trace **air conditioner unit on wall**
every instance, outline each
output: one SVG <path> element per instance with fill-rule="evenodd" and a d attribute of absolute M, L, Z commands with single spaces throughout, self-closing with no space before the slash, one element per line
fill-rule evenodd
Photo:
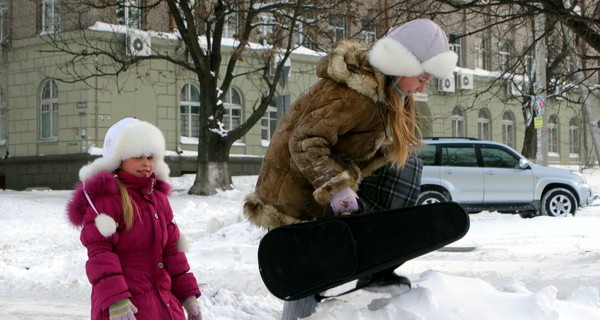
<path fill-rule="evenodd" d="M 467 73 L 458 73 L 457 76 L 457 82 L 456 84 L 458 89 L 466 90 L 470 90 L 473 89 L 473 74 Z"/>
<path fill-rule="evenodd" d="M 438 91 L 443 92 L 455 92 L 455 79 L 454 77 L 450 77 L 448 78 L 444 78 L 438 79 Z"/>
<path fill-rule="evenodd" d="M 147 56 L 151 55 L 151 38 L 147 32 L 136 30 L 129 30 L 127 33 L 127 54 L 131 56 Z"/>

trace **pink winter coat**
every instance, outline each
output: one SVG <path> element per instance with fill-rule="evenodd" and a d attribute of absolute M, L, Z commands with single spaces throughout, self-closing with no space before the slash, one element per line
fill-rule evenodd
<path fill-rule="evenodd" d="M 109 319 L 108 307 L 120 299 L 129 298 L 138 309 L 135 319 L 186 319 L 180 302 L 190 296 L 200 297 L 200 291 L 196 280 L 190 269 L 185 253 L 179 250 L 177 245 L 180 238 L 179 228 L 173 223 L 173 213 L 167 198 L 171 188 L 165 181 L 157 181 L 154 175 L 150 178 L 141 178 L 119 171 L 118 179 L 127 186 L 134 208 L 134 222 L 131 230 L 125 230 L 122 209 L 121 198 L 116 183 L 117 175 L 109 173 L 100 173 L 77 186 L 67 207 L 68 218 L 71 223 L 82 228 L 80 239 L 88 252 L 88 260 L 86 264 L 86 273 L 92 286 L 91 307 L 91 319 Z M 117 230 L 111 235 L 105 236 L 100 233 L 95 221 L 98 213 L 110 216 L 117 224 Z M 97 212 L 90 205 L 83 191 L 84 187 Z"/>

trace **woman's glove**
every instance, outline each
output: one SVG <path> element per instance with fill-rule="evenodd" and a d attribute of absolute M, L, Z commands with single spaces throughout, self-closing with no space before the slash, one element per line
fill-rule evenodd
<path fill-rule="evenodd" d="M 138 309 L 133 305 L 129 299 L 123 299 L 118 301 L 109 307 L 109 320 L 134 320 L 137 318 L 133 315 L 138 312 Z"/>
<path fill-rule="evenodd" d="M 332 209 L 335 214 L 339 214 L 349 212 L 354 212 L 359 210 L 359 207 L 357 199 L 358 197 L 356 193 L 349 187 L 345 187 L 336 193 L 334 193 L 331 199 L 330 204 Z"/>
<path fill-rule="evenodd" d="M 187 314 L 187 319 L 190 320 L 202 320 L 202 315 L 199 302 L 195 296 L 190 296 L 184 300 L 182 304 Z"/>

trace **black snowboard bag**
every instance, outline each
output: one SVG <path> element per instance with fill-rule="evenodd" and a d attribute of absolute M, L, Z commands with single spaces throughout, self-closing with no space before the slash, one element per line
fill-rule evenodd
<path fill-rule="evenodd" d="M 324 291 L 365 276 L 397 266 L 409 260 L 443 247 L 463 237 L 469 229 L 469 216 L 459 204 L 451 202 L 446 202 L 421 206 L 356 215 L 347 215 L 320 219 L 315 221 L 284 226 L 270 230 L 261 240 L 258 250 L 258 259 L 260 274 L 268 290 L 275 296 L 284 300 L 296 300 L 313 295 L 317 296 Z"/>

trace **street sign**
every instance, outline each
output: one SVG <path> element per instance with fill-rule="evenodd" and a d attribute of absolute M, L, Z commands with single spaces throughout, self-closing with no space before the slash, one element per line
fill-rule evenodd
<path fill-rule="evenodd" d="M 545 104 L 544 97 L 540 96 L 536 96 L 535 100 L 536 102 L 536 106 L 537 114 L 539 115 L 543 115 L 545 112 Z"/>
<path fill-rule="evenodd" d="M 543 127 L 543 117 L 539 116 L 538 116 L 534 118 L 534 127 L 535 129 L 539 129 Z"/>

